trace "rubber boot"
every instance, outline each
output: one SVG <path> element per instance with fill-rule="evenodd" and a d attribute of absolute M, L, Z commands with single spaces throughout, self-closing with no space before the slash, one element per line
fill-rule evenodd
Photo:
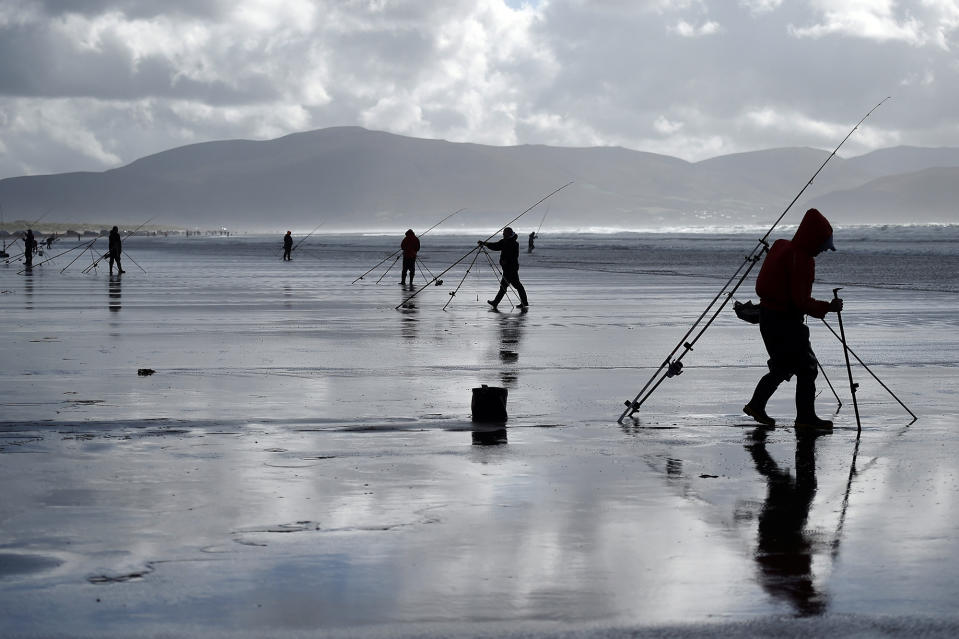
<path fill-rule="evenodd" d="M 768 401 L 778 387 L 779 383 L 771 374 L 766 374 L 758 383 L 751 399 L 743 408 L 744 413 L 752 417 L 759 423 L 767 426 L 774 427 L 776 422 L 766 413 L 765 408 Z"/>
<path fill-rule="evenodd" d="M 817 416 L 815 410 L 815 382 L 814 378 L 797 378 L 796 397 L 796 403 L 797 415 L 795 425 L 798 428 L 811 428 L 828 430 L 833 428 L 833 421 L 822 419 Z"/>

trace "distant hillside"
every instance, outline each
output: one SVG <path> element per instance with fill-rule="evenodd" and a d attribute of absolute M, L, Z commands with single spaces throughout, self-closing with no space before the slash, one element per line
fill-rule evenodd
<path fill-rule="evenodd" d="M 810 148 L 777 149 L 729 155 L 694 163 L 667 156 L 618 148 L 566 148 L 539 146 L 500 147 L 411 138 L 354 127 L 333 127 L 265 141 L 232 140 L 189 145 L 142 158 L 126 166 L 99 173 L 73 173 L 0 179 L 0 202 L 8 216 L 31 220 L 53 207 L 59 220 L 109 220 L 135 224 L 155 215 L 157 224 L 258 230 L 311 227 L 325 219 L 327 229 L 393 229 L 429 225 L 457 208 L 468 209 L 447 227 L 495 228 L 570 179 L 576 183 L 550 200 L 549 226 L 571 228 L 612 226 L 641 229 L 771 223 L 829 154 Z M 920 188 L 910 175 L 937 167 L 959 167 L 959 150 L 897 147 L 850 159 L 834 158 L 806 194 L 829 214 L 832 205 L 847 223 L 889 222 L 895 208 L 909 213 L 899 221 L 959 221 L 954 211 L 943 205 L 956 194 L 948 179 L 928 177 Z M 861 199 L 896 201 L 896 206 L 864 205 Z M 890 197 L 889 189 L 903 189 Z"/>

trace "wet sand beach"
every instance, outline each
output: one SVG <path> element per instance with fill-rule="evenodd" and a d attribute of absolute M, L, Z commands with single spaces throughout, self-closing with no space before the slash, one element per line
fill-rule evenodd
<path fill-rule="evenodd" d="M 902 232 L 893 244 L 879 231 L 837 234 L 838 251 L 819 259 L 817 298 L 842 285 L 845 331 L 855 353 L 920 417 L 917 422 L 860 367 L 854 367 L 863 430 L 858 437 L 840 343 L 816 320 L 810 320 L 813 346 L 844 406 L 819 379 L 818 412 L 837 421 L 831 434 L 796 433 L 791 384 L 782 386 L 768 408 L 781 424 L 767 432 L 739 412 L 766 366 L 759 330 L 725 311 L 686 359 L 685 373 L 664 383 L 633 420 L 617 423 L 624 401 L 633 397 L 756 241 L 752 235 L 541 236 L 534 254 L 519 257 L 532 308 L 488 310 L 498 282 L 480 261 L 444 311 L 463 272 L 456 270 L 397 310 L 412 290 L 398 286 L 399 270 L 350 282 L 397 247 L 401 237 L 327 235 L 310 239 L 282 263 L 281 238 L 130 238 L 123 247 L 147 272 L 126 261 L 123 277 L 45 265 L 22 277 L 12 265 L 0 268 L 4 364 L 0 373 L 0 636 L 768 636 L 955 636 L 959 629 L 959 435 L 956 229 Z M 470 421 L 471 389 L 482 384 L 509 389 L 506 427 Z M 476 244 L 471 236 L 433 236 L 423 239 L 422 261 L 436 274 Z M 756 299 L 748 282 L 736 299 Z"/>

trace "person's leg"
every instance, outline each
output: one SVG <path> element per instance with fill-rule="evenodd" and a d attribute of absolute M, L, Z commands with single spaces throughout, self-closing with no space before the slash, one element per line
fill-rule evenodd
<path fill-rule="evenodd" d="M 815 407 L 816 386 L 815 381 L 818 375 L 818 361 L 809 341 L 809 334 L 808 327 L 803 326 L 804 331 L 800 334 L 801 342 L 801 347 L 797 354 L 796 416 L 796 426 L 810 426 L 824 428 L 832 428 L 832 421 L 819 418 L 816 414 Z"/>
<path fill-rule="evenodd" d="M 497 306 L 504 296 L 507 290 L 509 283 L 504 274 L 504 276 L 500 283 L 500 287 L 496 295 L 493 300 L 487 300 L 493 307 Z"/>
<path fill-rule="evenodd" d="M 507 275 L 505 272 L 503 277 L 508 277 L 509 281 L 519 294 L 520 300 L 520 306 L 528 306 L 528 302 L 526 292 L 524 287 L 520 281 L 517 270 L 517 272 L 511 272 Z"/>
<path fill-rule="evenodd" d="M 766 413 L 766 404 L 782 382 L 790 379 L 793 374 L 789 329 L 787 320 L 780 314 L 761 308 L 760 313 L 760 329 L 763 341 L 769 357 L 767 364 L 769 372 L 760 379 L 749 402 L 743 407 L 743 412 L 765 425 L 774 426 L 776 421 Z"/>

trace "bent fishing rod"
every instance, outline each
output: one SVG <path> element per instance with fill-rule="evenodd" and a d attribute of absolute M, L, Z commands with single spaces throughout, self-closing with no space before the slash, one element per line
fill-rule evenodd
<path fill-rule="evenodd" d="M 779 216 L 739 267 L 710 302 L 702 313 L 666 357 L 650 378 L 633 399 L 624 402 L 626 408 L 616 422 L 621 423 L 625 417 L 634 415 L 642 405 L 667 378 L 678 376 L 682 373 L 683 359 L 692 349 L 720 313 L 748 276 L 752 269 L 769 249 L 768 239 L 793 206 L 844 144 L 871 114 L 892 96 L 887 96 L 866 113 L 827 157 Z M 725 293 L 725 297 L 693 339 L 689 339 Z M 673 358 L 682 347 L 683 351 L 674 359 Z M 735 281 L 735 285 L 729 290 L 730 285 Z"/>
<path fill-rule="evenodd" d="M 423 286 L 396 306 L 395 310 L 399 309 L 434 282 L 444 275 L 483 246 L 483 242 L 487 242 L 526 214 L 534 208 L 546 200 L 575 182 L 570 181 L 543 197 L 507 223 L 502 226 L 485 240 L 479 243 L 468 252 Z"/>
<path fill-rule="evenodd" d="M 351 282 L 351 285 L 362 279 L 371 272 L 384 263 L 395 256 L 402 251 L 401 247 L 383 259 L 363 274 Z M 461 208 L 448 215 L 425 231 L 418 237 L 423 237 L 441 224 L 455 215 L 466 209 Z"/>
<path fill-rule="evenodd" d="M 82 270 L 81 273 L 87 273 L 96 268 L 100 261 L 101 261 L 105 258 L 109 257 L 109 252 L 97 258 L 93 263 Z M 134 234 L 154 219 L 157 216 L 153 216 L 131 231 L 126 232 L 122 239 L 125 240 L 129 237 Z"/>

